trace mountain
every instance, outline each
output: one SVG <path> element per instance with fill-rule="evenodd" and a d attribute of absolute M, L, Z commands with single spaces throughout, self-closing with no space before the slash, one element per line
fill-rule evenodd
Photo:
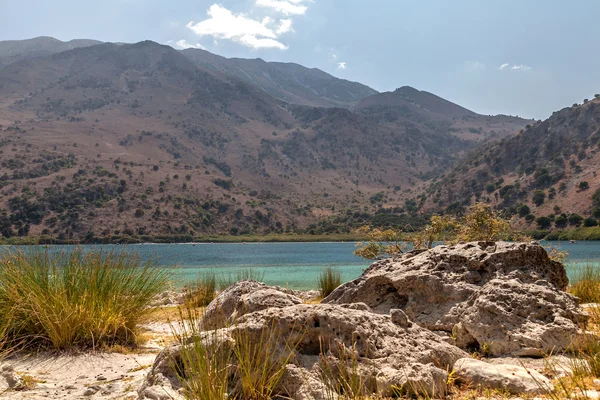
<path fill-rule="evenodd" d="M 235 77 L 245 82 L 259 87 L 272 96 L 294 104 L 322 107 L 337 107 L 348 108 L 365 97 L 378 93 L 374 89 L 359 83 L 337 78 L 316 68 L 308 68 L 294 63 L 266 62 L 261 59 L 255 59 L 225 58 L 200 49 L 188 49 L 181 51 L 197 65 Z"/>
<path fill-rule="evenodd" d="M 488 145 L 466 157 L 447 173 L 442 175 L 428 190 L 428 207 L 435 209 L 445 209 L 456 210 L 475 201 L 488 202 L 507 213 L 518 217 L 518 224 L 523 227 L 563 228 L 571 215 L 600 217 L 600 195 L 593 196 L 600 187 L 600 179 L 597 175 L 600 158 L 598 147 L 600 142 L 600 96 L 592 100 L 585 100 L 583 104 L 576 104 L 553 113 L 548 119 L 531 124 L 517 135 Z M 570 223 L 581 224 L 581 219 L 574 217 Z M 547 217 L 550 225 L 543 219 L 537 225 L 536 218 Z"/>
<path fill-rule="evenodd" d="M 140 235 L 188 235 L 229 233 L 304 232 L 338 232 L 375 219 L 407 220 L 411 203 L 432 178 L 451 166 L 464 152 L 514 126 L 522 127 L 526 122 L 508 117 L 456 116 L 454 108 L 446 115 L 424 109 L 434 103 L 431 97 L 413 99 L 408 108 L 389 106 L 354 109 L 315 107 L 290 103 L 234 75 L 194 62 L 182 52 L 147 40 L 141 43 L 118 45 L 105 43 L 17 61 L 0 69 L 0 233 L 4 236 L 51 235 L 62 240 Z"/>
<path fill-rule="evenodd" d="M 83 39 L 77 39 L 66 42 L 50 37 L 38 37 L 25 40 L 18 40 L 0 41 L 0 67 L 19 61 L 26 58 L 49 55 L 76 48 L 90 46 L 101 43 L 100 41 Z"/>
<path fill-rule="evenodd" d="M 513 134 L 531 121 L 516 117 L 503 115 L 489 116 L 481 115 L 428 92 L 418 90 L 407 85 L 392 92 L 380 93 L 364 98 L 352 108 L 355 112 L 388 121 L 393 122 L 407 118 L 424 122 L 438 130 L 472 144 L 478 142 L 482 143 L 487 141 L 500 139 Z M 463 149 L 467 150 L 469 146 Z"/>

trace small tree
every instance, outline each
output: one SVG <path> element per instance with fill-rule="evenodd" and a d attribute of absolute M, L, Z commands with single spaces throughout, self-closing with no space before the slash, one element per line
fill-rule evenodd
<path fill-rule="evenodd" d="M 542 216 L 537 218 L 536 221 L 537 224 L 540 229 L 546 229 L 550 228 L 551 224 L 551 220 L 547 217 Z"/>
<path fill-rule="evenodd" d="M 583 224 L 585 227 L 589 227 L 598 226 L 598 223 L 596 219 L 592 217 L 589 217 L 584 219 Z"/>
<path fill-rule="evenodd" d="M 582 223 L 584 218 L 581 216 L 577 214 L 571 214 L 568 218 L 569 224 L 575 226 L 580 226 Z"/>
<path fill-rule="evenodd" d="M 581 190 L 585 190 L 589 189 L 589 183 L 587 181 L 583 181 L 579 183 L 579 189 Z"/>
<path fill-rule="evenodd" d="M 540 206 L 544 203 L 546 195 L 544 191 L 542 190 L 536 190 L 533 195 L 532 199 L 533 201 L 536 206 Z"/>

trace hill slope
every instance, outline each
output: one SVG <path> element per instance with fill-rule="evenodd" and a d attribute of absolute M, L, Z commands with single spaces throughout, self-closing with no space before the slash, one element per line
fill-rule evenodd
<path fill-rule="evenodd" d="M 600 186 L 600 179 L 597 174 L 600 157 L 598 153 L 600 141 L 600 98 L 554 112 L 547 120 L 535 123 L 517 135 L 489 145 L 477 152 L 469 155 L 429 189 L 430 207 L 441 209 L 448 207 L 455 209 L 478 200 L 488 202 L 512 215 L 520 211 L 520 224 L 524 227 L 562 228 L 571 213 L 585 217 L 595 214 L 600 217 L 600 195 L 594 203 L 593 195 Z M 550 225 L 544 219 L 538 224 L 533 220 L 540 217 L 548 217 Z M 575 217 L 570 225 L 579 225 L 582 221 Z"/>
<path fill-rule="evenodd" d="M 413 199 L 427 180 L 449 166 L 465 150 L 496 134 L 483 125 L 466 134 L 456 127 L 474 122 L 423 111 L 421 106 L 408 110 L 353 110 L 293 105 L 233 76 L 199 65 L 170 47 L 146 41 L 130 45 L 101 44 L 15 62 L 0 70 L 0 211 L 0 232 L 3 236 L 52 235 L 61 239 L 141 235 L 184 235 L 286 231 L 331 232 L 369 221 L 377 215 L 407 218 L 405 201 Z"/>
<path fill-rule="evenodd" d="M 235 77 L 245 82 L 259 87 L 272 96 L 279 98 L 290 103 L 312 106 L 348 108 L 365 97 L 378 93 L 374 89 L 356 82 L 352 82 L 334 77 L 316 68 L 311 69 L 294 63 L 266 62 L 261 59 L 255 59 L 225 58 L 200 49 L 187 49 L 181 51 L 197 65 Z"/>
<path fill-rule="evenodd" d="M 102 43 L 100 41 L 83 39 L 77 39 L 66 42 L 50 37 L 39 37 L 25 40 L 20 40 L 0 41 L 0 67 L 28 58 L 49 55 L 76 48 L 89 46 Z"/>

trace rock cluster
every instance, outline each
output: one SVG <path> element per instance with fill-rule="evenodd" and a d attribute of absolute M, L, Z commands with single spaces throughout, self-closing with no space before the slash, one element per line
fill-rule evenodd
<path fill-rule="evenodd" d="M 338 288 L 320 304 L 304 305 L 300 298 L 281 289 L 252 281 L 239 282 L 221 293 L 207 308 L 201 322 L 201 329 L 213 331 L 213 338 L 223 346 L 232 346 L 243 333 L 253 343 L 264 342 L 264 332 L 277 332 L 275 343 L 271 343 L 274 352 L 292 352 L 277 390 L 280 395 L 300 400 L 337 398 L 330 383 L 337 376 L 353 376 L 361 380 L 361 390 L 386 396 L 405 394 L 440 396 L 445 393 L 450 370 L 458 381 L 481 388 L 502 389 L 514 393 L 541 394 L 553 387 L 544 376 L 519 366 L 490 364 L 470 358 L 465 350 L 477 349 L 490 355 L 534 356 L 567 349 L 582 332 L 580 326 L 586 322 L 586 315 L 578 306 L 577 299 L 563 291 L 569 283 L 563 265 L 551 260 L 538 243 L 474 242 L 450 246 L 440 246 L 427 251 L 410 253 L 396 259 L 374 263 L 361 277 Z M 142 399 L 181 398 L 181 385 L 174 370 L 174 365 L 183 366 L 180 346 L 163 351 L 157 358 L 139 394 Z"/>
<path fill-rule="evenodd" d="M 424 252 L 406 254 L 400 257 L 375 263 L 358 279 L 340 286 L 322 302 L 332 304 L 364 302 L 376 313 L 387 314 L 392 309 L 402 309 L 412 321 L 432 331 L 445 332 L 455 338 L 458 346 L 467 349 L 483 349 L 491 355 L 537 355 L 567 349 L 580 332 L 580 326 L 586 322 L 587 316 L 578 306 L 577 299 L 564 292 L 568 279 L 563 265 L 550 259 L 544 248 L 536 243 L 473 242 L 450 246 L 439 246 Z"/>

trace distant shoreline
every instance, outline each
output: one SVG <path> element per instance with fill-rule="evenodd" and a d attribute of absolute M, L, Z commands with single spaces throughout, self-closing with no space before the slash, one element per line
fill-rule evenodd
<path fill-rule="evenodd" d="M 198 236 L 185 235 L 127 236 L 95 237 L 85 240 L 61 239 L 47 236 L 23 237 L 20 238 L 16 237 L 0 240 L 0 245 L 77 245 L 100 244 L 179 244 L 240 243 L 299 243 L 303 242 L 307 243 L 320 242 L 361 242 L 367 238 L 354 234 L 341 234 L 321 235 L 299 234 L 272 234 L 270 235 L 244 235 L 234 236 L 230 235 Z"/>

